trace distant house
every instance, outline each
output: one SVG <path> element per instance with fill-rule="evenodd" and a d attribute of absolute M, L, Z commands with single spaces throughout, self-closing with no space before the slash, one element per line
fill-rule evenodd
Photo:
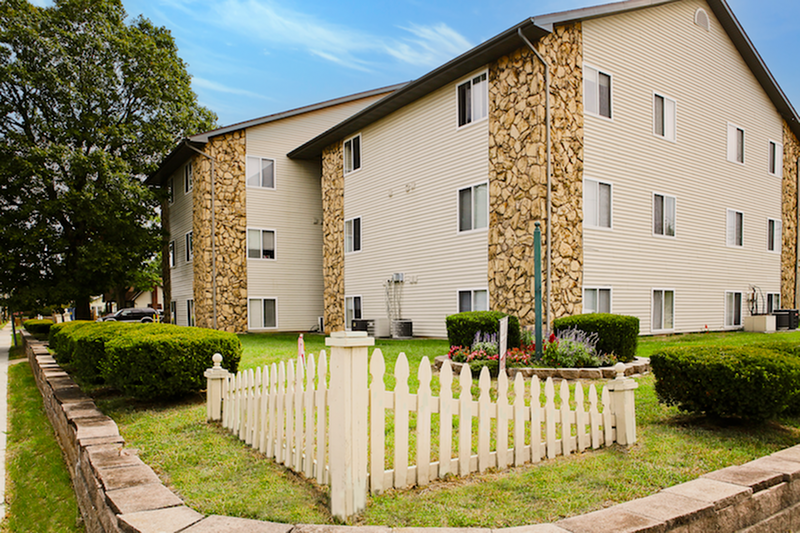
<path fill-rule="evenodd" d="M 174 201 L 165 207 L 165 224 L 171 229 L 172 299 L 179 323 L 188 323 L 193 308 L 199 325 L 213 327 L 212 309 L 219 329 L 309 329 L 322 314 L 328 331 L 348 328 L 353 319 L 396 317 L 411 320 L 416 335 L 444 336 L 444 317 L 463 310 L 493 309 L 512 313 L 529 325 L 534 321 L 533 229 L 541 222 L 545 246 L 546 324 L 561 316 L 592 311 L 636 315 L 643 334 L 738 328 L 750 310 L 797 306 L 799 118 L 724 0 L 633 0 L 528 19 L 407 85 L 357 100 L 334 120 L 284 134 L 281 120 L 254 121 L 185 140 L 165 162 L 150 183 L 173 184 Z M 283 167 L 304 169 L 307 187 L 271 204 L 267 198 L 282 188 Z M 277 188 L 244 185 L 245 164 L 258 164 L 267 169 L 273 160 Z M 193 147 L 216 158 L 215 219 L 211 220 L 209 159 L 193 155 Z M 287 232 L 310 225 L 315 228 L 286 240 Z M 304 124 L 301 112 L 290 123 Z"/>
<path fill-rule="evenodd" d="M 164 290 L 172 321 L 180 325 L 194 325 L 236 332 L 270 330 L 308 330 L 318 326 L 323 313 L 322 233 L 322 205 L 319 162 L 297 161 L 285 157 L 290 150 L 400 87 L 393 86 L 333 100 L 233 125 L 184 139 L 148 179 L 148 184 L 167 188 L 168 196 L 162 206 L 162 224 L 169 229 L 169 240 L 164 247 Z"/>

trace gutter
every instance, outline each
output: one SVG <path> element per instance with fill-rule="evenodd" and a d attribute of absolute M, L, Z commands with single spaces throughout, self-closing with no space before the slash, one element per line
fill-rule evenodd
<path fill-rule="evenodd" d="M 545 308 L 546 322 L 548 331 L 552 330 L 551 296 L 552 246 L 552 230 L 551 226 L 552 212 L 551 191 L 552 187 L 551 176 L 551 117 L 550 94 L 550 72 L 549 65 L 522 32 L 520 27 L 517 31 L 519 36 L 540 61 L 544 67 L 545 71 L 546 99 L 546 286 L 545 297 L 546 303 Z"/>

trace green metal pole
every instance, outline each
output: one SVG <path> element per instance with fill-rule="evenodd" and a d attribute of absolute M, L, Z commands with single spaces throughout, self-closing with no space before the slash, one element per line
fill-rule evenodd
<path fill-rule="evenodd" d="M 542 344 L 543 340 L 542 327 L 542 290 L 541 245 L 541 236 L 540 223 L 536 221 L 534 235 L 534 259 L 535 277 L 534 281 L 535 285 L 535 340 L 536 358 L 541 359 L 543 355 L 543 348 Z"/>

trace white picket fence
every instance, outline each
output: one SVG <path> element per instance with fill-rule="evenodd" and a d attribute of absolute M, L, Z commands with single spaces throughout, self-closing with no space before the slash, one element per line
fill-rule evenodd
<path fill-rule="evenodd" d="M 354 405 L 328 405 L 338 382 L 328 379 L 327 357 L 323 349 L 317 362 L 311 354 L 306 364 L 294 360 L 230 374 L 218 365 L 208 371 L 208 419 L 222 421 L 222 425 L 251 446 L 289 468 L 322 484 L 347 483 L 378 494 L 386 489 L 428 484 L 433 478 L 451 475 L 463 476 L 493 468 L 503 469 L 615 443 L 630 444 L 636 441 L 633 393 L 637 383 L 624 377 L 620 367 L 616 379 L 604 386 L 599 396 L 594 383 L 588 386 L 588 408 L 583 384 L 574 382 L 574 396 L 567 381 L 560 382 L 557 407 L 555 386 L 551 377 L 544 384 L 544 404 L 540 401 L 542 389 L 538 376 L 526 381 L 518 372 L 510 390 L 508 377 L 502 373 L 497 380 L 496 400 L 491 400 L 491 379 L 485 367 L 480 374 L 477 399 L 472 396 L 473 377 L 468 365 L 462 365 L 458 378 L 458 395 L 453 390 L 454 373 L 448 360 L 439 371 L 439 396 L 432 395 L 433 370 L 427 356 L 422 359 L 418 371 L 419 386 L 416 393 L 409 393 L 409 365 L 405 354 L 400 353 L 394 368 L 395 391 L 384 389 L 385 363 L 382 352 L 375 348 L 370 361 L 371 385 L 367 389 L 365 369 L 352 375 L 363 376 L 365 384 L 349 383 L 345 402 Z M 350 463 L 361 463 L 368 452 L 367 471 L 330 476 L 327 461 L 347 455 Z M 342 436 L 343 442 L 330 442 L 330 424 L 346 424 L 354 434 Z M 392 468 L 386 469 L 387 420 L 393 418 Z M 356 494 L 354 508 L 348 500 L 347 512 L 332 512 L 345 517 L 363 508 L 366 495 Z M 416 465 L 410 465 L 410 420 L 415 418 Z M 351 424 L 363 412 L 365 420 Z"/>

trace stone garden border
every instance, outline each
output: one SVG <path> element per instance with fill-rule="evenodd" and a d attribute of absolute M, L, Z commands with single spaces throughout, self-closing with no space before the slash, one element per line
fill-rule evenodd
<path fill-rule="evenodd" d="M 507 367 L 508 377 L 513 380 L 517 373 L 521 373 L 525 379 L 535 375 L 543 380 L 548 378 L 572 380 L 587 379 L 613 379 L 617 376 L 614 366 L 595 368 L 548 368 L 526 367 Z M 637 357 L 631 362 L 625 363 L 625 377 L 637 374 L 644 374 L 650 370 L 649 359 Z M 448 358 L 446 354 L 435 358 L 434 363 L 438 371 Z M 451 365 L 455 374 L 459 373 L 464 363 L 450 361 Z"/>
<path fill-rule="evenodd" d="M 181 499 L 162 484 L 153 470 L 138 458 L 135 451 L 126 449 L 115 422 L 100 412 L 92 400 L 85 395 L 49 354 L 44 344 L 23 333 L 26 354 L 44 401 L 44 407 L 55 432 L 71 476 L 79 507 L 88 533 L 445 533 L 645 533 L 712 531 L 724 533 L 741 531 L 749 533 L 800 530 L 800 445 L 773 454 L 744 464 L 709 473 L 695 480 L 665 489 L 653 495 L 551 524 L 540 524 L 500 529 L 476 528 L 404 528 L 285 524 L 213 515 L 205 516 L 186 506 Z"/>

